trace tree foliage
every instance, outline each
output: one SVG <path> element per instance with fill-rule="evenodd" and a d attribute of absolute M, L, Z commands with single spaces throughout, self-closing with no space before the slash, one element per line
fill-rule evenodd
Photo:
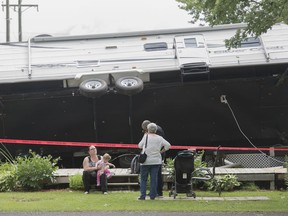
<path fill-rule="evenodd" d="M 237 47 L 240 43 L 240 41 L 250 36 L 254 36 L 256 37 L 268 31 L 274 24 L 282 22 L 288 24 L 288 0 L 175 0 L 181 4 L 180 7 L 188 11 L 192 18 L 191 22 L 194 23 L 198 21 L 207 23 L 211 26 L 222 24 L 241 23 L 247 23 L 247 27 L 238 31 L 233 37 L 226 41 L 226 45 L 229 47 Z"/>

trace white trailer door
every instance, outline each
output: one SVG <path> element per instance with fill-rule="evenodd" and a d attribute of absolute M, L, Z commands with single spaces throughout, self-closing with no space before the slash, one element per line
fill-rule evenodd
<path fill-rule="evenodd" d="M 206 45 L 203 35 L 192 35 L 186 36 L 188 35 L 184 36 L 179 36 L 175 37 L 175 43 L 176 55 L 178 59 L 179 63 L 179 66 L 186 64 L 195 63 L 206 63 L 206 65 L 209 65 L 209 60 L 207 52 Z"/>
<path fill-rule="evenodd" d="M 209 80 L 209 65 L 210 65 L 205 42 L 203 35 L 187 35 L 185 36 L 179 36 L 175 37 L 175 48 L 176 56 L 178 60 L 179 67 L 181 71 L 183 81 L 188 80 L 195 79 L 205 79 Z"/>

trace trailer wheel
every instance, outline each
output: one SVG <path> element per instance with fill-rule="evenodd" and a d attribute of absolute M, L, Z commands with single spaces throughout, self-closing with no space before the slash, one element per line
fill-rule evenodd
<path fill-rule="evenodd" d="M 140 78 L 131 76 L 127 76 L 129 77 L 124 77 L 120 78 L 116 81 L 115 86 L 116 91 L 120 94 L 122 94 L 130 96 L 138 93 L 142 91 L 143 89 L 143 82 Z"/>
<path fill-rule="evenodd" d="M 87 97 L 94 98 L 99 97 L 107 93 L 108 89 L 108 85 L 107 84 L 104 80 L 98 79 L 88 79 L 90 80 L 85 80 L 80 84 L 79 89 L 80 94 Z"/>

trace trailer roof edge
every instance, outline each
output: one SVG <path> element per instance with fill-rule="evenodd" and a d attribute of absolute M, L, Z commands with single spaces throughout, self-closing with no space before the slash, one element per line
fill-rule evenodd
<path fill-rule="evenodd" d="M 211 27 L 211 26 L 185 28 L 169 29 L 152 30 L 146 31 L 133 31 L 129 32 L 111 33 L 96 34 L 86 35 L 65 36 L 61 36 L 51 37 L 52 36 L 37 37 L 31 38 L 31 41 L 36 42 L 41 42 L 60 41 L 81 40 L 101 39 L 102 38 L 111 38 L 132 37 L 139 36 L 160 35 L 171 34 L 192 33 L 194 32 L 213 31 L 229 29 L 234 29 L 245 28 L 247 25 L 243 23 L 239 23 L 237 24 L 233 24 L 219 25 Z"/>

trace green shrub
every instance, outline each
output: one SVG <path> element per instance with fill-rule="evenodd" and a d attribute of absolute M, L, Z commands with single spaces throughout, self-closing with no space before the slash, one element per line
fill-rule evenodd
<path fill-rule="evenodd" d="M 194 164 L 194 168 L 196 169 L 200 168 L 204 168 L 207 167 L 207 163 L 202 161 L 203 156 L 204 154 L 204 150 L 197 152 L 195 157 Z"/>
<path fill-rule="evenodd" d="M 82 180 L 82 176 L 81 174 L 77 174 L 73 176 L 70 176 L 69 179 L 69 188 L 75 190 L 83 190 L 84 188 L 83 182 Z"/>
<path fill-rule="evenodd" d="M 16 171 L 16 166 L 12 163 L 5 163 L 0 165 L 0 192 L 11 191 L 15 190 L 17 184 Z"/>
<path fill-rule="evenodd" d="M 175 179 L 175 175 L 174 160 L 171 158 L 167 158 L 166 161 L 165 168 L 168 173 L 167 178 L 168 179 L 174 181 Z"/>
<path fill-rule="evenodd" d="M 226 174 L 228 175 L 220 176 L 214 176 L 214 178 L 209 181 L 207 181 L 208 189 L 208 190 L 215 191 L 219 193 L 219 196 L 221 196 L 222 191 L 232 191 L 235 187 L 240 186 L 240 182 L 238 181 L 237 176 L 236 176 L 232 174 Z"/>
<path fill-rule="evenodd" d="M 241 184 L 241 188 L 242 190 L 251 191 L 255 191 L 259 190 L 259 187 L 254 183 L 256 182 L 242 182 Z"/>
<path fill-rule="evenodd" d="M 23 189 L 26 190 L 38 190 L 42 189 L 45 185 L 52 183 L 53 179 L 53 172 L 57 170 L 58 168 L 56 165 L 59 159 L 60 158 L 54 159 L 53 160 L 51 155 L 41 157 L 41 156 L 31 151 L 29 151 L 29 157 L 17 157 L 16 159 L 16 163 L 17 167 L 16 174 L 18 182 Z"/>
<path fill-rule="evenodd" d="M 12 191 L 15 190 L 17 182 L 16 173 L 16 168 L 14 159 L 6 147 L 1 142 L 0 149 L 0 159 L 1 159 L 5 159 L 6 162 L 4 163 L 0 160 L 0 192 L 8 191 Z"/>
<path fill-rule="evenodd" d="M 284 177 L 285 184 L 288 191 L 288 171 L 287 173 L 288 167 L 288 156 L 286 155 L 285 157 L 285 161 L 284 166 L 286 169 L 286 173 Z"/>
<path fill-rule="evenodd" d="M 9 163 L 14 163 L 14 159 L 12 155 L 11 155 L 9 151 L 3 143 L 0 143 L 0 159 L 3 158 Z M 0 160 L 0 164 L 1 162 L 3 160 Z"/>

